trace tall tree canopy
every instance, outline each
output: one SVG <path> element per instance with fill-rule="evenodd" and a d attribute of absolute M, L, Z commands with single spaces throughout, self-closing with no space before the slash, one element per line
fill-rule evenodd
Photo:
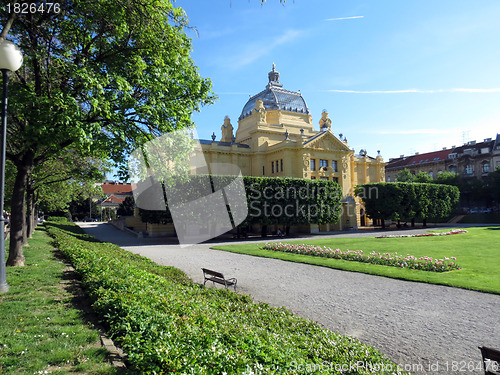
<path fill-rule="evenodd" d="M 203 105 L 213 102 L 210 81 L 201 77 L 190 56 L 191 42 L 184 30 L 188 23 L 184 11 L 173 6 L 169 0 L 94 0 L 59 1 L 60 7 L 49 12 L 36 12 L 14 15 L 1 8 L 0 22 L 4 27 L 3 34 L 19 46 L 24 54 L 24 65 L 13 77 L 10 87 L 9 106 L 9 122 L 7 156 L 18 169 L 12 198 L 11 237 L 8 265 L 23 265 L 22 240 L 24 222 L 26 183 L 35 166 L 53 158 L 68 147 L 82 155 L 111 159 L 120 165 L 130 151 L 159 134 L 191 125 L 191 114 Z M 42 4 L 41 0 L 29 3 Z"/>

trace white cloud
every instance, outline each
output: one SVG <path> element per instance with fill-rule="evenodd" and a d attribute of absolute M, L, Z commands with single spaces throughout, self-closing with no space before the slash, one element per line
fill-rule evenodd
<path fill-rule="evenodd" d="M 371 90 L 367 91 L 349 90 L 335 90 L 337 89 L 326 90 L 329 92 L 344 93 L 367 94 L 389 94 L 412 93 L 421 93 L 425 94 L 444 93 L 453 93 L 457 92 L 474 93 L 500 93 L 500 88 L 483 89 L 465 88 L 454 88 L 450 89 L 432 89 L 428 90 L 416 89 L 390 90 Z"/>
<path fill-rule="evenodd" d="M 325 19 L 325 21 L 331 21 L 344 20 L 355 19 L 364 18 L 364 16 L 354 16 L 350 17 L 345 17 L 335 18 Z"/>

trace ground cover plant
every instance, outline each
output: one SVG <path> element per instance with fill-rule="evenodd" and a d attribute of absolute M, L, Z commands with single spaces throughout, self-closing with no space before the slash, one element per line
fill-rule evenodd
<path fill-rule="evenodd" d="M 380 374 L 402 373 L 397 367 L 371 348 L 352 338 L 339 335 L 324 329 L 315 323 L 295 316 L 283 308 L 275 308 L 263 303 L 253 303 L 250 297 L 222 289 L 206 288 L 192 282 L 180 271 L 170 267 L 159 266 L 149 260 L 125 251 L 114 245 L 95 242 L 90 237 L 62 229 L 71 229 L 71 225 L 48 224 L 48 231 L 52 235 L 57 246 L 70 260 L 79 273 L 95 309 L 107 327 L 111 336 L 127 354 L 129 367 L 143 374 L 177 373 L 200 374 L 262 374 L 285 373 L 290 374 L 305 373 L 340 373 L 343 365 L 344 373 L 371 374 L 369 366 L 350 368 L 350 364 L 363 363 L 379 369 Z"/>
<path fill-rule="evenodd" d="M 441 259 L 454 257 L 459 259 L 460 270 L 439 273 L 343 260 L 309 256 L 300 254 L 293 254 L 261 249 L 263 243 L 249 243 L 241 245 L 228 245 L 212 247 L 220 250 L 311 264 L 333 268 L 401 279 L 446 285 L 500 294 L 500 273 L 494 267 L 500 263 L 500 227 L 478 227 L 467 229 L 467 233 L 450 236 L 436 236 L 413 238 L 387 238 L 363 237 L 352 238 L 340 237 L 295 241 L 286 241 L 292 244 L 304 244 L 343 249 L 361 249 L 383 253 L 411 254 L 417 257 L 429 257 Z"/>
<path fill-rule="evenodd" d="M 367 254 L 362 250 L 345 250 L 345 251 L 324 246 L 320 246 L 301 244 L 293 244 L 287 243 L 276 242 L 272 243 L 267 243 L 260 249 L 311 256 L 345 260 L 403 268 L 436 272 L 443 272 L 460 269 L 455 262 L 456 258 L 433 259 L 432 257 L 416 257 L 412 255 L 399 255 L 396 253 L 389 253 L 371 252 Z"/>
<path fill-rule="evenodd" d="M 74 285 L 63 279 L 66 266 L 61 260 L 55 257 L 54 248 L 50 245 L 51 239 L 43 230 L 37 230 L 29 241 L 30 246 L 25 248 L 26 266 L 21 268 L 7 267 L 7 277 L 9 291 L 0 295 L 0 374 L 66 374 L 70 373 L 89 374 L 117 374 L 116 370 L 106 359 L 107 351 L 100 346 L 99 333 L 84 317 L 82 311 L 74 306 L 78 299 Z"/>

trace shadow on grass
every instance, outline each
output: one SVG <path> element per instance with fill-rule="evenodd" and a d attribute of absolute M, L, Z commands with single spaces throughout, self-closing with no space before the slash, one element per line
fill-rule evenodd
<path fill-rule="evenodd" d="M 92 308 L 92 303 L 82 286 L 80 281 L 81 279 L 80 275 L 75 271 L 63 254 L 56 249 L 54 252 L 54 257 L 59 260 L 65 263 L 66 267 L 63 272 L 61 279 L 60 287 L 62 288 L 71 295 L 70 302 L 72 307 L 78 311 L 79 311 L 79 317 L 91 327 L 99 331 L 101 336 L 106 332 L 107 327 L 103 325 L 99 318 Z M 111 362 L 119 361 L 126 362 L 125 354 L 118 349 L 121 354 L 108 352 L 106 355 L 108 360 Z M 140 373 L 129 369 L 125 367 L 115 367 L 116 372 L 112 375 L 135 375 Z M 103 346 L 103 350 L 107 351 Z"/>
<path fill-rule="evenodd" d="M 98 242 L 98 243 L 102 242 L 94 237 L 89 235 L 85 233 L 83 229 L 78 226 L 74 225 L 73 223 L 69 223 L 47 222 L 42 229 L 46 231 L 46 226 L 48 225 L 62 230 L 67 233 L 72 235 L 78 239 L 90 242 Z"/>

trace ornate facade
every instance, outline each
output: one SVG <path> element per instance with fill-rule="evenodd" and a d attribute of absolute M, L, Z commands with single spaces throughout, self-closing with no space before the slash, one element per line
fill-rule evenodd
<path fill-rule="evenodd" d="M 369 157 L 364 149 L 357 154 L 348 145 L 347 138 L 340 133 L 337 137 L 334 133 L 335 128 L 327 111 L 323 111 L 319 124 L 319 130 L 315 130 L 311 114 L 301 93 L 284 89 L 279 80 L 280 75 L 274 67 L 269 74 L 269 82 L 264 90 L 250 98 L 243 108 L 238 120 L 238 126 L 234 135 L 230 118 L 226 116 L 222 128 L 222 138 L 217 142 L 215 132 L 211 140 L 200 140 L 207 163 L 232 163 L 238 165 L 243 175 L 273 177 L 291 177 L 335 181 L 342 187 L 344 212 L 339 223 L 325 226 L 303 228 L 304 230 L 321 231 L 355 228 L 359 225 L 368 225 L 368 220 L 363 216 L 364 211 L 359 201 L 354 198 L 354 189 L 356 185 L 371 182 L 384 182 L 385 164 L 380 153 L 375 157 Z"/>

